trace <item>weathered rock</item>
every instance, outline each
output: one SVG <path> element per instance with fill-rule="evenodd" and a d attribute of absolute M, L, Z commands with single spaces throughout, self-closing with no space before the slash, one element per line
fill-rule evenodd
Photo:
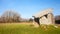
<path fill-rule="evenodd" d="M 50 24 L 54 24 L 54 20 L 55 22 L 54 17 L 52 13 L 53 12 L 52 9 L 46 9 L 48 10 L 43 10 L 43 11 L 38 13 L 34 15 L 34 19 L 37 18 L 39 18 L 39 23 L 37 24 L 44 24 L 49 25 Z M 37 23 L 36 20 L 35 23 Z"/>

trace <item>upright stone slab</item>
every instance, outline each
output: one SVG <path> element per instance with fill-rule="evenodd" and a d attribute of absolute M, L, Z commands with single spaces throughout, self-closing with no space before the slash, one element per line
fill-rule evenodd
<path fill-rule="evenodd" d="M 48 15 L 48 21 L 51 25 L 52 23 L 52 17 L 50 12 Z"/>
<path fill-rule="evenodd" d="M 33 23 L 34 27 L 39 27 L 39 26 L 33 19 Z"/>
<path fill-rule="evenodd" d="M 50 24 L 54 24 L 54 17 L 52 13 L 49 13 L 48 16 L 48 21 Z"/>
<path fill-rule="evenodd" d="M 40 24 L 48 24 L 48 19 L 44 16 L 43 15 L 40 19 Z"/>

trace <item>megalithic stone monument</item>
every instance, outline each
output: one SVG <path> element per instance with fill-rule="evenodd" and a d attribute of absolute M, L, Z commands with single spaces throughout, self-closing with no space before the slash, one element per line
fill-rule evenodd
<path fill-rule="evenodd" d="M 49 8 L 51 9 L 47 9 L 37 13 L 38 14 L 33 15 L 34 19 L 33 23 L 36 23 L 40 25 L 40 24 L 44 24 L 49 25 L 50 24 L 54 24 L 54 17 L 52 11 L 53 13 L 53 9 Z"/>

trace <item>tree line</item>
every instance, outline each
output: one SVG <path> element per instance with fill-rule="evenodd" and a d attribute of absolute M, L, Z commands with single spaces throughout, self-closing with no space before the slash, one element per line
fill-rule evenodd
<path fill-rule="evenodd" d="M 60 15 L 56 15 L 58 16 L 55 16 L 55 22 L 56 24 L 60 24 Z"/>
<path fill-rule="evenodd" d="M 20 14 L 19 14 L 16 12 L 12 10 L 8 10 L 4 12 L 0 17 L 0 23 L 11 23 L 22 22 L 29 22 L 34 20 L 32 18 L 28 19 L 23 19 Z"/>
<path fill-rule="evenodd" d="M 4 23 L 11 22 L 20 22 L 21 16 L 20 18 L 20 14 L 18 14 L 18 13 L 11 10 L 7 10 L 9 11 L 5 11 L 0 17 L 0 23 Z"/>

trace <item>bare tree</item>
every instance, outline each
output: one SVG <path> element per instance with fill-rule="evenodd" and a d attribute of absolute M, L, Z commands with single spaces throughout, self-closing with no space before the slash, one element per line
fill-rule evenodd
<path fill-rule="evenodd" d="M 14 11 L 10 10 L 6 11 L 2 14 L 1 19 L 5 22 L 19 22 L 21 18 L 21 15 Z"/>

